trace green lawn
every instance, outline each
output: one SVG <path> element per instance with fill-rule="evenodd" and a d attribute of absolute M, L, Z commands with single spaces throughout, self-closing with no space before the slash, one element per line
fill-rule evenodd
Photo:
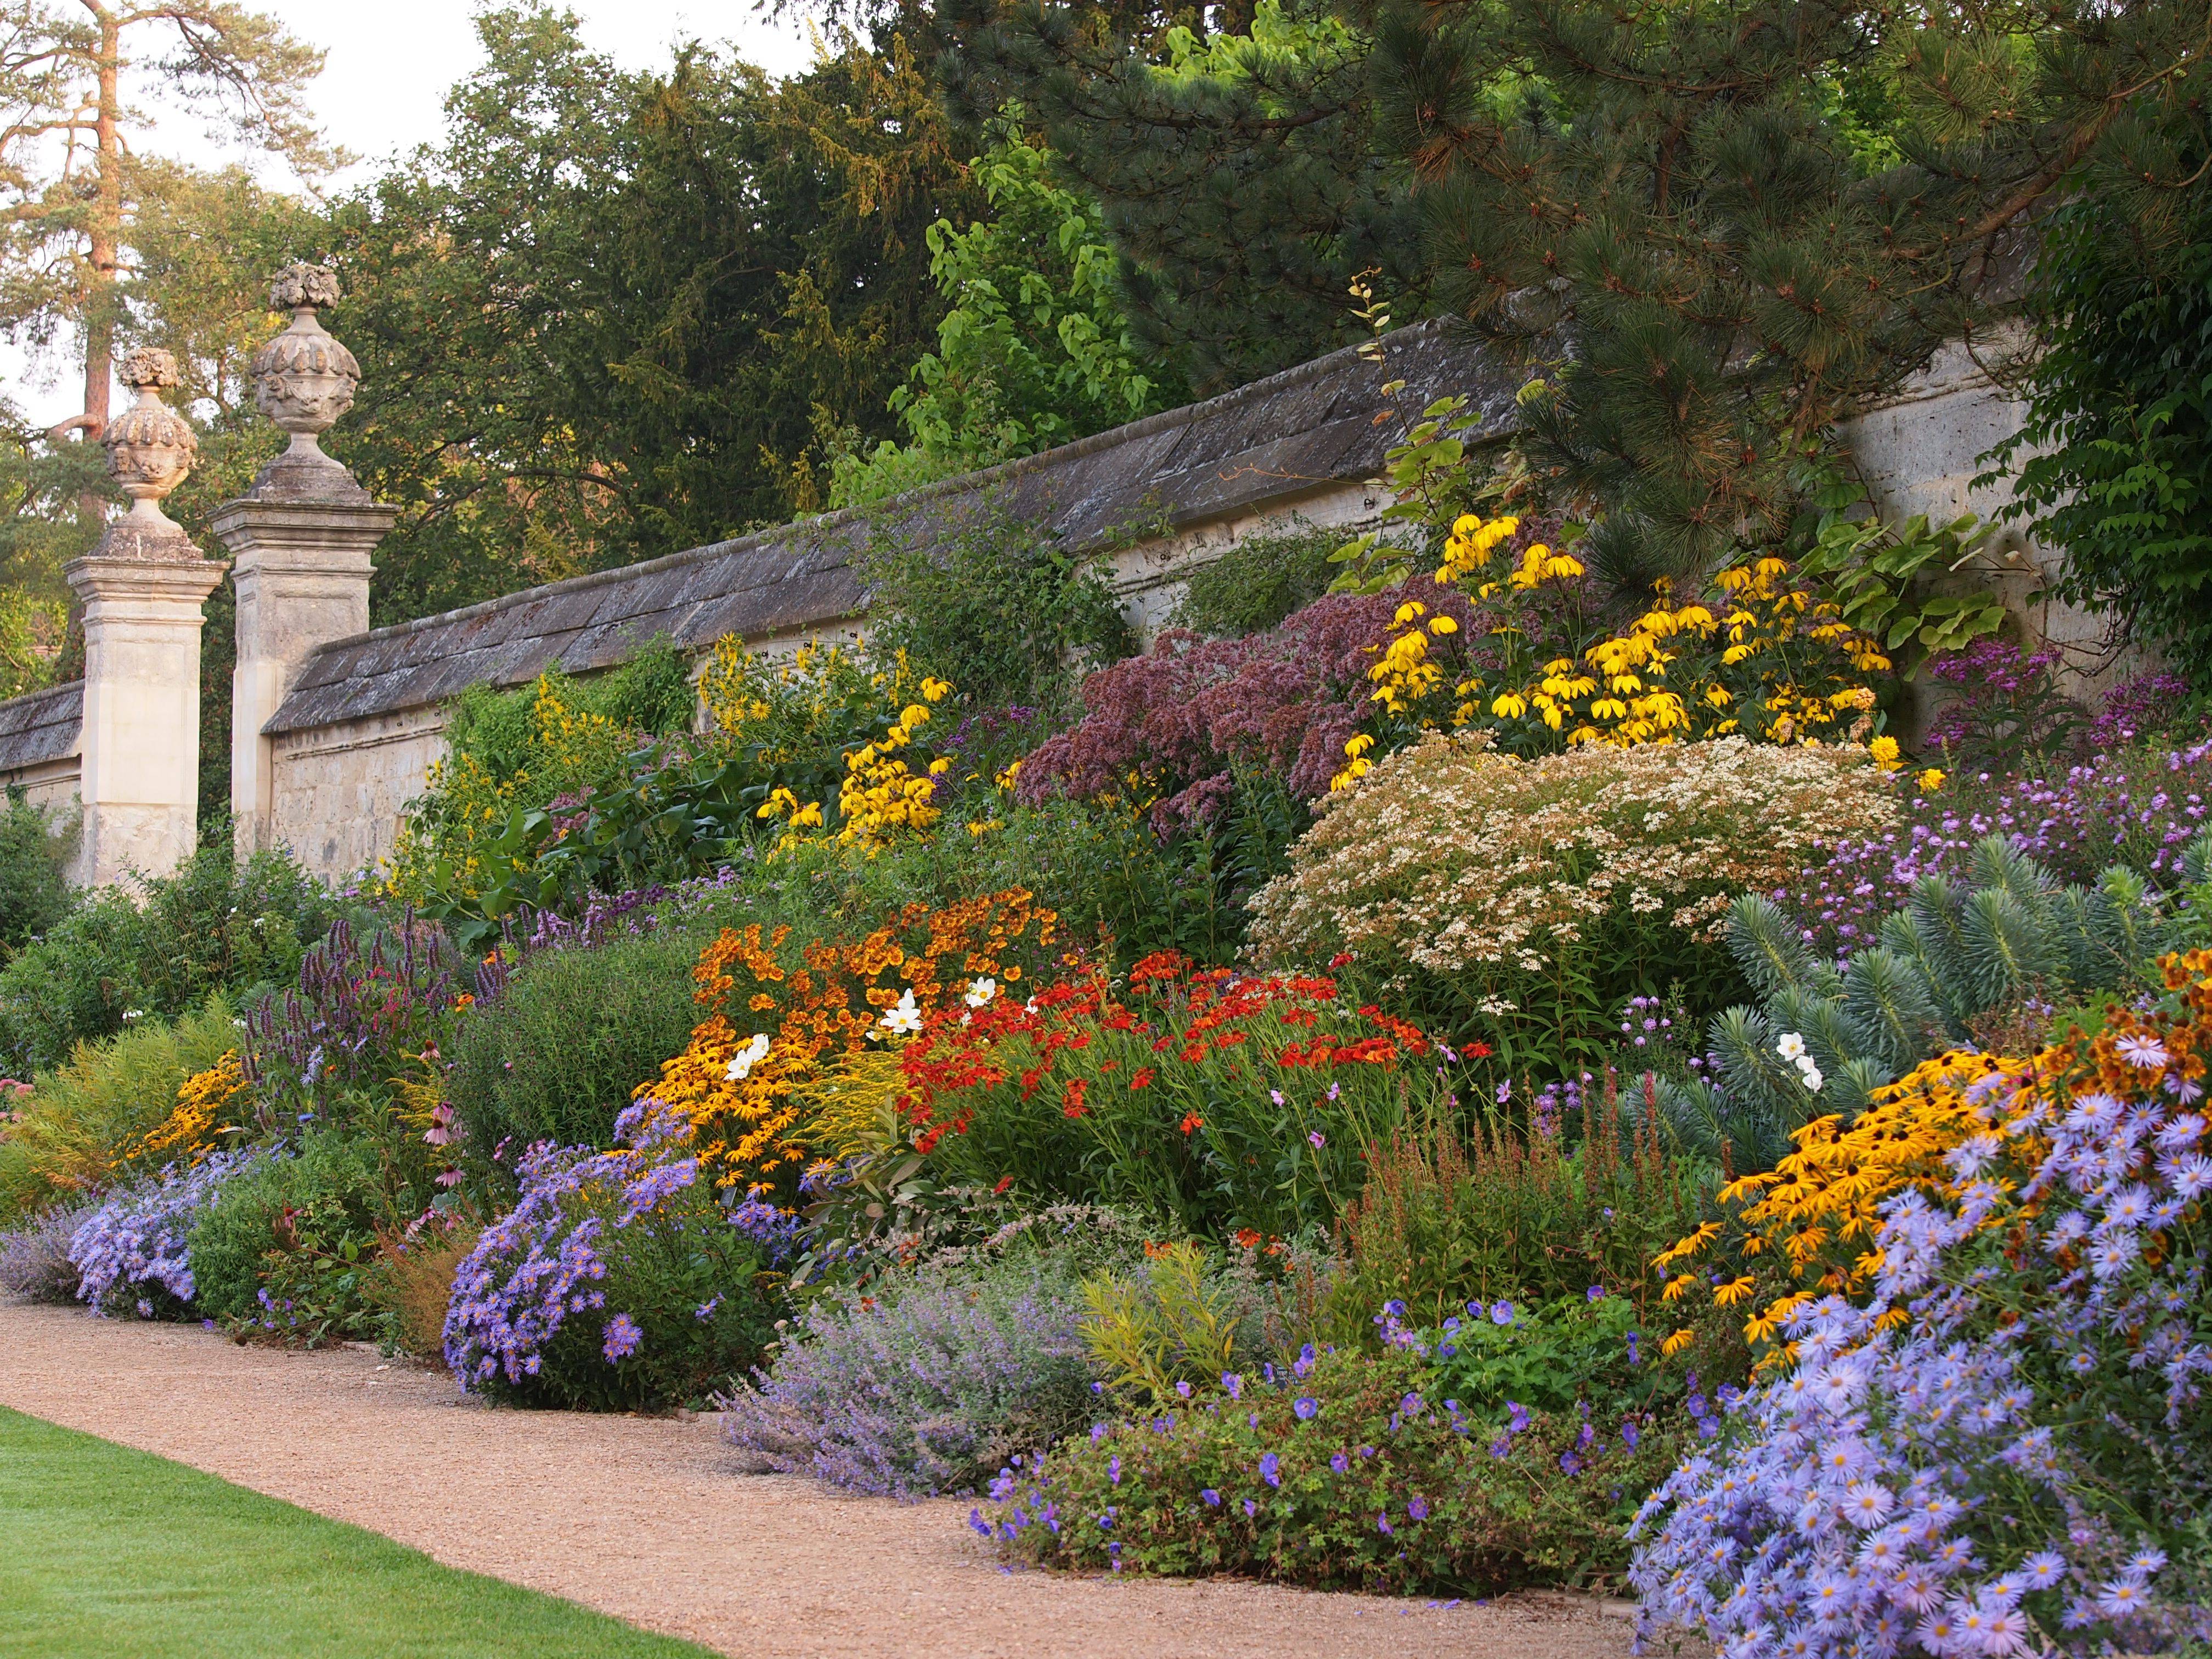
<path fill-rule="evenodd" d="M 253 1659 L 258 1656 L 359 1659 L 696 1659 L 708 1650 L 635 1629 L 567 1601 L 440 1565 L 421 1553 L 164 1460 L 0 1408 L 0 1651 L 13 1659 Z"/>

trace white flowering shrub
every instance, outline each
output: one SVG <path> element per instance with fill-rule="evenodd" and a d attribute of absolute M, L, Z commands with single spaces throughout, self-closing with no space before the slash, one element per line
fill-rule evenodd
<path fill-rule="evenodd" d="M 1255 948 L 1265 957 L 1310 963 L 1347 953 L 1364 975 L 1413 999 L 1422 1024 L 1485 1038 L 1513 1060 L 1523 1048 L 1553 1056 L 1604 1047 L 1625 997 L 1678 985 L 1701 1010 L 1714 1009 L 1743 989 L 1723 939 L 1730 903 L 1741 892 L 1770 890 L 1796 872 L 1816 845 L 1875 833 L 1893 817 L 1892 791 L 1863 749 L 1756 744 L 1741 738 L 1633 747 L 1587 746 L 1528 761 L 1495 752 L 1480 735 L 1437 736 L 1379 763 L 1291 851 L 1291 868 L 1255 900 Z"/>

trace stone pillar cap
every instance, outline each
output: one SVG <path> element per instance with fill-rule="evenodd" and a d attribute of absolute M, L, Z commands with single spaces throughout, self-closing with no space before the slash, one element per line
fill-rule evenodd
<path fill-rule="evenodd" d="M 320 450 L 319 437 L 350 407 L 360 378 L 360 365 L 347 349 L 327 332 L 318 317 L 319 309 L 336 302 L 341 292 L 336 273 L 326 266 L 301 263 L 289 266 L 272 280 L 271 305 L 293 311 L 291 324 L 257 350 L 249 367 L 259 409 L 291 436 L 288 450 L 262 468 L 246 494 L 246 499 L 298 503 L 368 504 L 372 498 L 343 465 Z"/>

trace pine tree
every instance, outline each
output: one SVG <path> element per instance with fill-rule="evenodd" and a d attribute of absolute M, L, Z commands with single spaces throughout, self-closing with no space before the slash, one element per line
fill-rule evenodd
<path fill-rule="evenodd" d="M 1167 368 L 1203 393 L 1239 384 L 1364 335 L 1346 297 L 1351 281 L 1370 270 L 1400 306 L 1415 305 L 1424 280 L 1403 166 L 1373 147 L 1366 33 L 1316 0 L 1265 0 L 1244 18 L 1192 13 L 1006 0 L 945 0 L 941 15 L 954 42 L 940 67 L 951 112 L 979 126 L 1012 103 L 1042 134 L 1066 178 L 1100 202 L 1121 255 L 1121 278 L 1134 334 Z"/>
<path fill-rule="evenodd" d="M 1218 384 L 1344 336 L 1348 277 L 1370 264 L 1401 320 L 1426 310 L 1457 317 L 1534 366 L 1547 384 L 1526 405 L 1531 450 L 1559 484 L 1606 515 L 1589 549 L 1601 573 L 1634 586 L 1784 539 L 1797 508 L 1799 467 L 1841 422 L 1918 372 L 1948 338 L 1985 339 L 2049 205 L 2102 179 L 2145 174 L 2172 189 L 2188 171 L 2148 135 L 2203 121 L 2197 95 L 2212 0 L 2060 0 L 2030 12 L 1988 3 L 1931 10 L 1886 0 L 1347 0 L 1334 27 L 1317 7 L 1291 11 L 1305 50 L 1213 40 L 1207 53 L 1229 72 L 1199 79 L 1134 29 L 1109 27 L 1097 8 L 1021 0 L 950 0 L 954 100 L 1018 97 L 1104 208 L 1125 254 L 1125 280 L 1143 324 Z"/>
<path fill-rule="evenodd" d="M 1532 413 L 1539 448 L 1564 481 L 1604 501 L 1617 520 L 1601 554 L 1623 574 L 1700 570 L 1738 544 L 1775 538 L 1790 516 L 1794 463 L 1832 427 L 1924 366 L 1944 340 L 1972 336 L 1991 319 L 1996 276 L 2024 228 L 2109 138 L 2120 144 L 2146 107 L 2183 100 L 2207 46 L 2205 0 L 2127 6 L 2062 3 L 2023 18 L 1991 6 L 1930 11 L 1878 0 L 1733 0 L 1599 8 L 1554 0 L 1416 6 L 1393 0 L 1377 26 L 1376 80 L 1384 140 L 1412 160 L 1439 304 L 1495 339 L 1540 357 L 1574 346 Z"/>

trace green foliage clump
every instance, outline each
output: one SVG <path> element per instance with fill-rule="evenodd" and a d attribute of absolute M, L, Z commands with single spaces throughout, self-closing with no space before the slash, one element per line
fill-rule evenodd
<path fill-rule="evenodd" d="M 2019 467 L 2011 517 L 2032 519 L 2038 538 L 2065 552 L 2057 593 L 2116 617 L 2133 637 L 2155 647 L 2200 689 L 2212 684 L 2212 205 L 2200 183 L 2206 151 L 2201 139 L 2157 171 L 2191 173 L 2185 187 L 2143 189 L 2148 179 L 2124 180 L 2120 193 L 2089 189 L 2052 215 L 2033 268 L 2031 298 L 2043 347 L 2031 370 L 2028 421 L 1997 457 Z"/>
<path fill-rule="evenodd" d="M 1617 1108 L 1586 1102 L 1583 1121 L 1524 1134 L 1498 1121 L 1478 1125 L 1464 1147 L 1451 1135 L 1401 1133 L 1369 1152 L 1367 1181 L 1344 1210 L 1337 1233 L 1351 1265 L 1333 1288 L 1328 1303 L 1329 1329 L 1340 1340 L 1358 1340 L 1376 1310 L 1389 1303 L 1413 1325 L 1439 1326 L 1468 1303 L 1583 1297 L 1594 1285 L 1648 1315 L 1652 1284 L 1650 1260 L 1696 1224 L 1713 1182 L 1710 1167 L 1675 1152 L 1653 1115 L 1625 1124 Z M 1558 1131 L 1560 1127 L 1579 1127 L 1580 1144 L 1570 1150 Z"/>
<path fill-rule="evenodd" d="M 380 1334 L 382 1315 L 369 1293 L 379 1233 L 398 1222 L 384 1173 L 369 1140 L 328 1129 L 306 1134 L 293 1154 L 258 1160 L 222 1186 L 215 1200 L 195 1221 L 187 1243 L 198 1304 L 202 1312 L 243 1334 L 267 1334 L 303 1346 Z"/>
<path fill-rule="evenodd" d="M 51 929 L 69 910 L 73 901 L 62 873 L 69 854 L 68 839 L 45 810 L 31 804 L 20 787 L 9 786 L 4 812 L 0 812 L 0 950 L 15 950 Z"/>
<path fill-rule="evenodd" d="M 1085 669 L 1117 660 L 1133 649 L 1132 635 L 1110 584 L 1103 549 L 1074 551 L 1000 513 L 988 512 L 927 549 L 879 538 L 861 559 L 860 573 L 870 589 L 873 647 L 879 655 L 903 654 L 915 667 L 951 682 L 971 710 L 1019 705 L 1059 713 L 1071 702 L 1070 686 Z"/>
<path fill-rule="evenodd" d="M 264 851 L 239 862 L 227 837 L 203 846 L 173 873 L 105 891 L 79 906 L 0 969 L 0 1065 L 18 1075 L 62 1065 L 79 1042 L 115 1034 L 130 1020 L 175 1020 L 219 993 L 243 1006 L 256 991 L 276 988 L 294 978 L 305 950 L 323 938 L 340 907 L 314 878 L 282 851 Z"/>
<path fill-rule="evenodd" d="M 1882 921 L 1879 944 L 1840 962 L 1814 958 L 1774 903 L 1753 893 L 1736 901 L 1731 915 L 1728 944 L 1760 1002 L 1729 1008 L 1712 1022 L 1707 1041 L 1717 1078 L 1657 1079 L 1661 1099 L 1676 1133 L 1687 1145 L 1744 1174 L 1770 1169 L 1790 1150 L 1790 1133 L 1814 1119 L 1840 1113 L 1846 1122 L 1869 1106 L 1875 1092 L 1948 1048 L 1984 1045 L 2007 1018 L 2030 1015 L 2029 1042 L 2056 1008 L 2126 994 L 2154 983 L 2156 958 L 2178 943 L 2177 923 L 2136 873 L 2114 866 L 2091 888 L 2063 885 L 2001 836 L 1978 843 L 1969 876 L 1959 882 L 1932 873 L 1915 883 L 1905 907 Z M 2184 856 L 2183 880 L 2202 890 L 2212 859 L 2212 837 L 2199 837 Z M 1797 1036 L 1810 1069 L 1781 1050 L 1784 1038 Z"/>
<path fill-rule="evenodd" d="M 1083 1282 L 1085 1314 L 1079 1328 L 1092 1366 L 1126 1396 L 1164 1406 L 1179 1395 L 1179 1385 L 1212 1385 L 1226 1371 L 1258 1366 L 1272 1356 L 1287 1360 L 1310 1329 L 1329 1264 L 1298 1259 L 1289 1275 L 1268 1279 L 1256 1270 L 1250 1249 L 1225 1262 L 1197 1240 L 1187 1240 L 1148 1254 L 1141 1270 L 1095 1273 Z"/>
<path fill-rule="evenodd" d="M 1584 1419 L 1572 1411 L 1496 1421 L 1460 1411 L 1443 1373 L 1416 1352 L 1393 1348 L 1378 1356 L 1343 1349 L 1303 1359 L 1273 1387 L 1233 1373 L 1234 1392 L 1218 1380 L 1164 1417 L 1115 1423 L 1097 1437 L 1074 1437 L 1028 1468 L 1003 1475 L 977 1524 L 1014 1559 L 1081 1570 L 1189 1575 L 1232 1571 L 1316 1587 L 1399 1593 L 1485 1594 L 1534 1583 L 1592 1587 L 1613 1579 L 1628 1562 L 1626 1528 L 1643 1498 L 1672 1468 L 1681 1438 L 1645 1418 L 1632 1425 L 1633 1443 L 1610 1421 L 1585 1444 Z"/>
<path fill-rule="evenodd" d="M 1001 126 L 989 148 L 970 165 L 970 176 L 989 199 L 991 215 L 961 229 L 942 218 L 927 231 L 933 278 L 951 307 L 938 325 L 938 349 L 924 354 L 890 402 L 910 436 L 904 447 L 885 440 L 867 455 L 842 454 L 835 460 L 830 505 L 839 507 L 877 501 L 931 481 L 1016 458 L 1121 424 L 1185 400 L 1186 390 L 1140 357 L 1122 314 L 1115 252 L 1096 204 L 1051 179 L 1047 152 Z"/>
<path fill-rule="evenodd" d="M 479 1002 L 459 1028 L 446 1088 L 472 1149 L 485 1154 L 505 1141 L 514 1152 L 548 1139 L 564 1146 L 610 1146 L 615 1118 L 629 1104 L 633 1088 L 658 1076 L 663 1061 L 681 1052 L 700 1017 L 690 971 L 704 941 L 697 931 L 669 928 L 614 939 L 591 948 L 547 950 L 526 956 L 495 1001 Z"/>
<path fill-rule="evenodd" d="M 118 1163 L 132 1144 L 161 1124 L 178 1105 L 179 1090 L 187 1078 L 212 1068 L 243 1039 L 228 1002 L 219 994 L 171 1024 L 155 1018 L 135 1023 L 113 1038 L 82 1042 L 61 1066 L 37 1075 L 28 1099 L 15 1101 L 15 1118 L 0 1129 L 0 1221 L 112 1186 L 120 1173 L 149 1174 L 150 1168 Z"/>
<path fill-rule="evenodd" d="M 1192 572 L 1172 618 L 1174 624 L 1211 638 L 1240 638 L 1267 630 L 1328 592 L 1335 574 L 1330 556 L 1342 543 L 1334 532 L 1295 525 L 1284 532 L 1246 536 Z"/>
<path fill-rule="evenodd" d="M 689 728 L 698 706 L 688 662 L 665 636 L 657 636 L 626 662 L 604 673 L 579 680 L 553 667 L 529 686 L 503 690 L 486 685 L 472 686 L 452 702 L 445 730 L 450 756 L 468 758 L 500 784 L 544 770 L 552 760 L 544 724 L 535 714 L 540 697 L 550 695 L 571 718 L 601 722 L 618 734 L 665 735 Z M 572 787 L 580 781 L 563 780 L 559 785 Z"/>

